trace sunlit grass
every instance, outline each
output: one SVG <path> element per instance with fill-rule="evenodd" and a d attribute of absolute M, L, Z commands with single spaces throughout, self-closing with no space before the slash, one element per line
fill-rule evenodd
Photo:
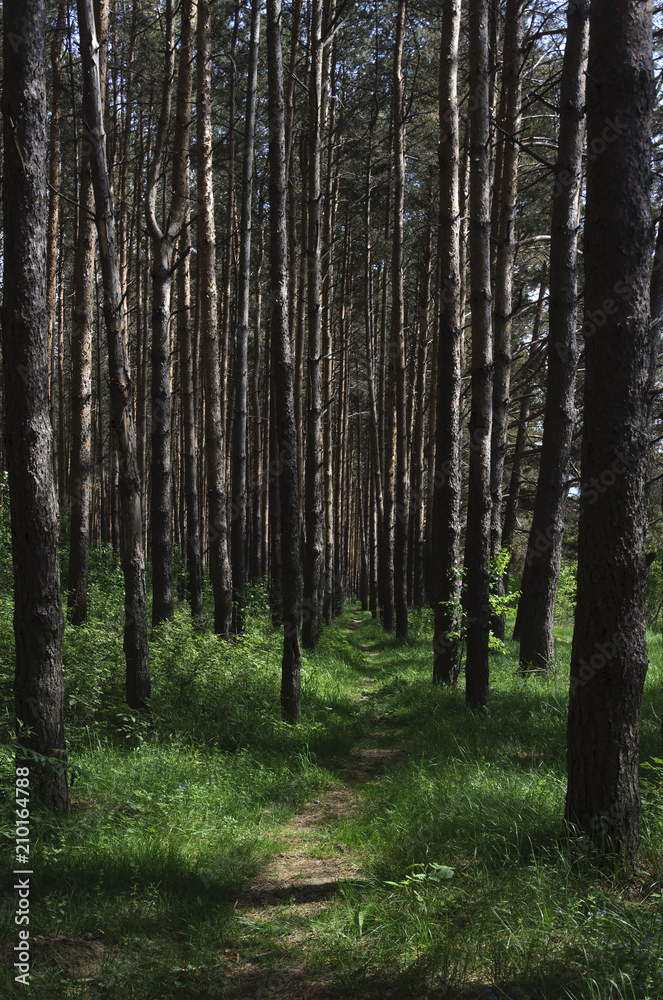
<path fill-rule="evenodd" d="M 32 829 L 31 933 L 104 942 L 104 965 L 74 976 L 35 960 L 30 994 L 39 1000 L 63 997 L 202 998 L 287 994 L 289 968 L 326 985 L 330 996 L 436 997 L 569 1000 L 663 998 L 663 948 L 660 900 L 663 850 L 663 799 L 661 789 L 661 636 L 650 636 L 651 665 L 643 701 L 642 748 L 645 806 L 639 870 L 610 877 L 598 873 L 589 856 L 571 865 L 563 837 L 566 716 L 571 626 L 559 623 L 556 666 L 548 675 L 519 676 L 516 645 L 491 658 L 491 710 L 475 715 L 465 708 L 462 678 L 457 690 L 432 686 L 431 613 L 411 617 L 411 640 L 400 644 L 367 615 L 349 607 L 303 665 L 303 724 L 291 728 L 279 715 L 280 637 L 270 627 L 263 592 L 255 590 L 246 636 L 232 647 L 192 627 L 182 606 L 172 627 L 161 628 L 150 643 L 154 691 L 150 718 L 140 720 L 124 706 L 120 581 L 97 566 L 91 599 L 99 614 L 84 629 L 66 629 L 67 734 L 71 761 L 77 768 L 71 816 L 56 822 L 37 811 Z M 359 814 L 339 821 L 311 850 L 323 857 L 341 848 L 362 858 L 364 882 L 345 882 L 322 906 L 273 905 L 263 919 L 247 919 L 237 901 L 244 887 L 280 849 L 281 826 L 306 802 L 337 783 L 343 759 L 357 744 L 403 750 L 384 774 L 359 784 Z M 11 602 L 0 602 L 1 691 L 8 720 L 11 698 Z M 2 943 L 14 944 L 13 898 L 8 891 L 2 916 Z M 0 977 L 0 996 L 14 994 L 10 962 Z M 225 975 L 237 958 L 249 968 L 244 979 Z M 6 834 L 14 823 L 7 803 L 0 814 Z"/>

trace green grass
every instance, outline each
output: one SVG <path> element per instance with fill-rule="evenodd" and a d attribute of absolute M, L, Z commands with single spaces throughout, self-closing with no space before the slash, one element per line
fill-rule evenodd
<path fill-rule="evenodd" d="M 663 663 L 660 636 L 650 636 L 651 665 L 643 703 L 642 746 L 645 809 L 639 868 L 613 876 L 598 873 L 588 856 L 570 865 L 561 826 L 565 786 L 565 737 L 570 625 L 558 625 L 558 662 L 550 675 L 520 678 L 514 644 L 491 660 L 491 711 L 478 715 L 466 711 L 463 690 L 431 686 L 431 615 L 412 616 L 411 641 L 400 644 L 352 607 L 324 635 L 318 652 L 304 660 L 302 725 L 286 726 L 279 718 L 280 640 L 268 623 L 263 591 L 255 589 L 246 637 L 232 647 L 192 628 L 182 607 L 172 628 L 161 628 L 151 641 L 152 716 L 140 720 L 124 706 L 120 590 L 114 560 L 94 564 L 91 601 L 95 614 L 86 628 L 66 630 L 67 741 L 76 769 L 71 816 L 56 821 L 35 809 L 32 822 L 31 934 L 83 940 L 103 934 L 107 957 L 102 967 L 77 977 L 36 962 L 29 994 L 37 1000 L 114 997 L 130 998 L 307 996 L 306 982 L 318 984 L 326 997 L 481 997 L 502 1000 L 622 1000 L 663 998 L 663 916 L 661 905 L 663 814 L 660 771 Z M 339 768 L 353 747 L 378 745 L 405 750 L 382 776 L 359 785 L 360 812 L 317 839 L 312 853 L 328 857 L 341 848 L 364 859 L 364 881 L 345 882 L 322 906 L 274 905 L 266 919 L 247 918 L 236 902 L 243 888 L 281 848 L 281 826 L 306 802 L 339 780 Z M 12 680 L 11 601 L 0 601 L 0 692 L 8 728 Z M 11 883 L 6 877 L 0 931 L 6 957 L 16 941 Z M 12 870 L 9 835 L 14 818 L 7 801 L 1 806 L 5 872 Z M 15 994 L 9 958 L 0 977 L 0 997 Z M 10 788 L 12 763 L 5 758 L 1 779 Z"/>

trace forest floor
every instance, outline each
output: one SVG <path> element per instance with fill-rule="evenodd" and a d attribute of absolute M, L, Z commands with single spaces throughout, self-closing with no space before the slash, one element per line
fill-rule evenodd
<path fill-rule="evenodd" d="M 223 995 L 237 998 L 265 992 L 270 996 L 292 1000 L 321 1000 L 347 994 L 344 989 L 341 995 L 326 972 L 312 973 L 306 962 L 306 953 L 317 933 L 314 926 L 342 887 L 361 886 L 366 883 L 367 853 L 337 841 L 334 834 L 340 824 L 356 821 L 360 808 L 362 791 L 368 783 L 379 783 L 389 768 L 406 754 L 405 729 L 392 727 L 370 731 L 361 743 L 333 764 L 337 779 L 308 803 L 280 828 L 281 849 L 269 864 L 242 891 L 235 904 L 237 915 L 249 928 L 274 923 L 286 929 L 279 942 L 283 953 L 266 978 L 264 969 L 251 953 L 250 943 L 243 958 L 238 950 L 233 969 L 231 956 Z M 361 689 L 352 693 L 350 698 L 365 704 L 375 699 L 376 677 L 360 677 Z M 369 645 L 358 647 L 368 657 L 377 655 Z M 362 618 L 352 618 L 349 632 L 361 626 Z M 255 939 L 256 948 L 262 948 L 262 935 L 258 933 Z"/>
<path fill-rule="evenodd" d="M 663 790 L 659 721 L 663 712 L 660 637 L 649 637 L 652 662 L 643 705 L 642 743 L 644 811 L 642 846 L 637 870 L 606 877 L 587 854 L 572 864 L 561 831 L 565 776 L 564 742 L 570 627 L 559 624 L 559 663 L 549 676 L 521 680 L 512 643 L 491 659 L 491 709 L 483 715 L 467 712 L 462 691 L 431 686 L 430 615 L 412 616 L 410 640 L 399 643 L 366 614 L 351 606 L 324 635 L 317 653 L 304 659 L 301 726 L 280 723 L 278 708 L 280 638 L 260 616 L 233 648 L 190 628 L 184 617 L 152 638 L 153 713 L 144 720 L 123 707 L 121 692 L 121 605 L 118 600 L 116 634 L 110 635 L 107 604 L 85 630 L 67 629 L 65 658 L 70 756 L 77 770 L 70 817 L 56 821 L 37 811 L 32 824 L 34 871 L 31 887 L 31 1000 L 175 1000 L 346 1000 L 634 1000 L 663 1000 Z M 16 938 L 13 892 L 5 879 L 0 943 L 6 961 L 0 973 L 0 997 L 16 995 L 11 966 Z M 0 602 L 0 651 L 11 629 L 11 608 Z M 13 815 L 5 804 L 1 819 L 7 845 Z M 11 697 L 11 676 L 0 672 L 6 700 Z"/>

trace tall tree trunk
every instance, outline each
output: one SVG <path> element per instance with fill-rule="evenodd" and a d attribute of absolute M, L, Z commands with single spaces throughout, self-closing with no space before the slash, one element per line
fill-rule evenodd
<path fill-rule="evenodd" d="M 425 501 L 424 488 L 425 417 L 426 409 L 426 372 L 430 310 L 432 238 L 432 227 L 429 219 L 426 227 L 423 256 L 420 267 L 420 280 L 416 348 L 416 380 L 412 396 L 414 411 L 412 438 L 412 485 L 410 501 L 410 539 L 408 555 L 408 564 L 411 568 L 410 578 L 412 582 L 412 604 L 421 611 L 424 601 L 424 532 Z"/>
<path fill-rule="evenodd" d="M 585 126 L 585 82 L 590 4 L 588 0 L 573 0 L 568 7 L 567 41 L 563 63 L 560 98 L 560 129 L 551 225 L 548 358 L 543 436 L 534 511 L 523 575 L 519 614 L 520 638 L 520 663 L 523 668 L 545 668 L 554 661 L 553 623 L 556 593 L 561 563 L 565 505 L 568 488 L 566 482 L 575 418 L 574 386 L 577 361 L 576 329 L 577 315 L 577 238 L 582 180 L 582 154 Z"/>
<path fill-rule="evenodd" d="M 373 542 L 378 546 L 382 545 L 384 509 L 383 484 L 378 406 L 375 382 L 375 324 L 373 302 L 373 269 L 371 209 L 372 205 L 372 135 L 377 117 L 377 109 L 374 109 L 369 137 L 365 193 L 365 259 L 364 263 L 365 283 L 364 299 L 365 303 L 365 335 L 371 459 L 372 493 L 376 524 L 372 525 L 375 535 Z M 375 574 L 379 590 L 379 557 L 371 548 L 371 552 Z M 377 611 L 377 593 L 375 597 Z"/>
<path fill-rule="evenodd" d="M 46 253 L 48 210 L 47 183 L 47 116 L 45 46 L 45 10 L 43 0 L 4 3 L 3 42 L 3 147 L 4 297 L 2 323 L 7 458 L 9 477 L 12 547 L 14 571 L 14 630 L 16 653 L 14 692 L 17 723 L 31 728 L 27 737 L 19 730 L 20 744 L 52 759 L 48 763 L 22 759 L 19 751 L 15 764 L 28 766 L 30 785 L 44 803 L 58 811 L 67 811 L 69 803 L 63 711 L 64 689 L 62 666 L 63 615 L 61 607 L 58 556 L 58 519 L 52 459 L 52 431 L 49 419 L 47 282 Z"/>
<path fill-rule="evenodd" d="M 199 299 L 205 420 L 205 447 L 207 480 L 209 565 L 214 599 L 214 626 L 217 635 L 230 636 L 232 621 L 232 597 L 228 551 L 227 512 L 225 485 L 225 447 L 224 428 L 220 402 L 217 299 L 212 151 L 211 30 L 211 5 L 209 0 L 198 0 L 197 111 L 198 193 L 198 239 Z"/>
<path fill-rule="evenodd" d="M 86 150 L 82 158 L 79 191 L 80 216 L 74 264 L 74 301 L 72 315 L 71 366 L 71 408 L 72 442 L 69 491 L 71 500 L 70 550 L 68 574 L 68 614 L 72 624 L 79 625 L 87 620 L 87 589 L 89 542 L 90 476 L 91 466 L 91 426 L 92 346 L 95 301 L 94 272 L 96 233 L 94 214 L 94 199 L 89 154 Z"/>
<path fill-rule="evenodd" d="M 78 0 L 78 14 L 84 81 L 84 109 L 88 132 L 104 290 L 104 309 L 109 360 L 111 421 L 116 437 L 119 466 L 119 489 L 122 512 L 122 563 L 125 585 L 125 613 L 124 646 L 127 673 L 126 684 L 127 703 L 132 707 L 143 708 L 150 694 L 147 631 L 147 606 L 145 586 L 145 569 L 142 540 L 142 520 L 133 407 L 133 389 L 128 370 L 124 302 L 121 288 L 115 231 L 114 209 L 106 157 L 105 135 L 102 111 L 99 55 L 92 0 Z"/>
<path fill-rule="evenodd" d="M 405 317 L 403 271 L 403 226 L 405 179 L 405 114 L 402 60 L 407 11 L 407 0 L 399 0 L 393 70 L 392 116 L 394 141 L 394 214 L 392 256 L 392 306 L 390 332 L 390 366 L 391 405 L 395 407 L 396 441 L 395 488 L 394 581 L 395 629 L 397 638 L 408 638 L 407 579 L 407 556 L 409 500 L 408 437 L 406 391 Z"/>
<path fill-rule="evenodd" d="M 460 497 L 461 485 L 459 460 L 461 407 L 461 308 L 459 178 L 459 120 L 457 96 L 458 51 L 462 0 L 445 0 L 443 8 L 439 90 L 440 124 L 440 198 L 438 240 L 439 284 L 436 306 L 438 313 L 436 324 L 438 334 L 436 372 L 437 419 L 436 423 L 435 474 L 433 478 L 432 528 L 434 615 L 434 651 L 433 682 L 454 685 L 459 673 L 458 653 L 460 529 Z"/>
<path fill-rule="evenodd" d="M 264 235 L 263 231 L 264 209 L 264 196 L 261 188 L 259 202 L 258 225 L 259 248 L 258 259 L 255 276 L 255 311 L 253 343 L 252 402 L 253 455 L 251 481 L 252 487 L 252 547 L 250 557 L 250 578 L 255 580 L 264 575 L 266 571 L 266 562 L 263 557 L 266 528 L 262 510 L 264 495 L 267 491 L 263 489 L 263 475 L 264 455 L 269 452 L 264 446 L 263 422 L 261 418 L 260 384 L 261 356 L 260 342 L 262 323 L 262 275 L 264 260 Z"/>
<path fill-rule="evenodd" d="M 92 346 L 94 325 L 96 228 L 94 214 L 94 199 L 89 150 L 85 149 L 82 156 L 79 186 L 79 221 L 74 262 L 71 349 L 71 417 L 72 441 L 69 490 L 71 506 L 70 546 L 68 575 L 67 602 L 69 619 L 73 625 L 79 625 L 87 621 L 87 590 L 90 535 L 89 521 L 90 505 L 91 441 Z"/>
<path fill-rule="evenodd" d="M 571 829 L 589 838 L 602 854 L 628 862 L 633 859 L 639 842 L 641 803 L 638 777 L 641 698 L 648 664 L 644 612 L 646 577 L 646 486 L 649 449 L 652 338 L 659 339 L 649 322 L 649 288 L 652 242 L 650 194 L 651 119 L 653 102 L 652 5 L 617 0 L 609 4 L 591 3 L 587 95 L 588 156 L 585 223 L 585 379 L 579 538 L 578 591 L 572 652 L 567 745 L 568 780 L 564 818 Z M 602 158 L 609 142 L 609 164 Z"/>
<path fill-rule="evenodd" d="M 47 231 L 47 311 L 49 327 L 48 334 L 48 368 L 49 374 L 53 369 L 53 362 L 58 254 L 57 253 L 59 224 L 60 189 L 62 166 L 61 135 L 62 101 L 62 51 L 67 4 L 61 0 L 58 9 L 57 21 L 51 44 L 50 55 L 51 60 L 53 92 L 50 121 L 49 162 L 49 205 Z M 49 391 L 51 425 L 55 433 L 54 387 L 51 380 Z"/>
<path fill-rule="evenodd" d="M 334 140 L 335 103 L 331 101 L 327 126 L 327 156 L 322 233 L 323 252 L 321 256 L 322 279 L 322 352 L 323 356 L 322 377 L 324 392 L 323 422 L 325 538 L 324 612 L 324 622 L 331 625 L 335 612 L 335 527 L 334 504 L 333 411 L 335 365 L 334 360 L 335 341 L 333 315 L 334 294 L 333 285 L 334 266 L 333 259 L 333 242 L 338 191 L 334 176 L 335 167 Z M 324 107 L 330 89 L 325 86 L 322 93 Z M 323 61 L 323 79 L 328 79 L 325 69 L 326 57 Z"/>
<path fill-rule="evenodd" d="M 247 573 L 246 556 L 247 546 L 247 414 L 248 376 L 249 302 L 250 296 L 253 172 L 260 19 L 260 0 L 252 0 L 251 31 L 242 171 L 242 194 L 240 230 L 240 254 L 236 341 L 234 362 L 235 372 L 235 412 L 233 425 L 231 554 L 234 603 L 234 633 L 239 634 L 244 628 L 244 596 Z"/>
<path fill-rule="evenodd" d="M 170 121 L 171 97 L 175 64 L 173 0 L 166 0 L 166 53 L 160 112 L 152 161 L 150 165 L 146 195 L 147 224 L 154 244 L 152 331 L 152 383 L 151 390 L 152 418 L 150 479 L 151 483 L 150 523 L 152 540 L 153 594 L 152 620 L 154 625 L 174 619 L 172 552 L 173 502 L 171 460 L 171 303 L 173 276 L 173 257 L 188 210 L 189 133 L 193 68 L 195 0 L 185 0 L 182 5 L 180 50 L 177 81 L 177 99 L 172 176 L 172 198 L 163 231 L 157 222 L 156 201 L 162 171 L 167 133 Z"/>
<path fill-rule="evenodd" d="M 193 372 L 193 335 L 191 311 L 190 273 L 188 253 L 188 238 L 184 234 L 180 240 L 180 250 L 182 257 L 178 278 L 178 338 L 180 357 L 180 370 L 184 440 L 183 472 L 186 507 L 186 539 L 187 587 L 193 619 L 199 621 L 203 615 L 203 578 L 201 548 L 200 513 L 197 468 L 198 441 Z"/>
<path fill-rule="evenodd" d="M 297 437 L 295 424 L 293 364 L 288 319 L 288 286 L 285 115 L 281 37 L 281 0 L 267 0 L 267 28 L 269 115 L 271 276 L 271 358 L 274 383 L 279 454 L 278 478 L 279 482 L 283 577 L 282 581 L 284 640 L 282 666 L 281 707 L 285 721 L 296 722 L 300 717 L 300 685 L 301 659 L 300 636 L 302 585 L 297 448 Z"/>
<path fill-rule="evenodd" d="M 237 74 L 236 52 L 239 29 L 239 19 L 242 6 L 241 0 L 235 0 L 227 76 L 228 84 L 228 117 L 226 162 L 227 166 L 227 191 L 225 249 L 222 258 L 222 290 L 220 312 L 220 336 L 219 341 L 221 372 L 221 410 L 223 418 L 227 423 L 225 440 L 232 442 L 231 420 L 234 414 L 234 398 L 235 386 L 232 379 L 227 376 L 232 373 L 231 352 L 232 279 L 237 266 L 236 251 L 237 221 L 236 215 L 235 126 Z M 232 446 L 225 460 L 232 457 Z"/>
<path fill-rule="evenodd" d="M 518 186 L 518 163 L 519 149 L 516 138 L 520 131 L 521 111 L 521 84 L 523 53 L 521 28 L 523 0 L 507 0 L 504 33 L 502 89 L 501 140 L 502 157 L 499 199 L 495 276 L 493 417 L 491 447 L 491 557 L 496 557 L 502 545 L 502 499 L 505 455 L 507 444 L 511 367 L 512 290 L 514 264 L 517 251 L 517 242 L 515 229 Z M 504 639 L 505 614 L 493 615 L 492 629 L 499 639 Z M 501 573 L 494 579 L 493 592 L 498 598 L 504 594 L 503 577 Z"/>
<path fill-rule="evenodd" d="M 517 525 L 522 474 L 522 462 L 526 444 L 532 394 L 531 385 L 535 367 L 535 360 L 540 352 L 540 332 L 547 287 L 547 270 L 544 262 L 539 295 L 533 328 L 529 355 L 524 365 L 521 379 L 524 389 L 520 402 L 515 443 L 502 532 L 502 545 L 509 551 L 509 559 L 505 567 L 502 586 L 504 595 L 508 592 L 510 563 L 513 555 L 514 542 Z"/>
<path fill-rule="evenodd" d="M 304 576 L 304 610 L 302 640 L 305 648 L 313 650 L 317 647 L 322 627 L 324 586 L 324 542 L 322 403 L 321 378 L 321 218 L 322 90 L 323 83 L 322 0 L 312 0 L 311 15 L 311 69 L 309 81 L 308 174 L 307 307 L 308 315 L 308 413 L 306 443 L 305 482 L 305 505 L 306 539 Z"/>
<path fill-rule="evenodd" d="M 468 501 L 466 544 L 467 597 L 466 601 L 467 623 L 466 701 L 471 708 L 486 708 L 489 700 L 490 552 L 491 499 L 490 492 L 490 450 L 492 419 L 493 348 L 491 322 L 490 225 L 490 143 L 488 33 L 489 0 L 469 0 L 469 39 L 470 91 L 474 96 L 474 104 L 470 114 L 470 246 L 472 337 L 470 441 Z"/>

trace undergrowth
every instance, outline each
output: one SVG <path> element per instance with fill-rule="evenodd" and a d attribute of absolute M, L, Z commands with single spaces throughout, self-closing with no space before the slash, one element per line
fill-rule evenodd
<path fill-rule="evenodd" d="M 297 982 L 317 983 L 325 997 L 497 998 L 501 1000 L 622 1000 L 663 998 L 663 942 L 661 900 L 663 829 L 660 637 L 650 636 L 651 664 L 643 702 L 642 748 L 644 816 L 638 869 L 609 876 L 599 873 L 589 853 L 571 863 L 561 824 L 565 789 L 565 734 L 571 625 L 557 625 L 557 662 L 548 676 L 520 677 L 514 643 L 491 659 L 491 711 L 475 715 L 465 709 L 463 690 L 431 686 L 431 613 L 412 614 L 410 641 L 398 642 L 353 606 L 324 634 L 317 652 L 303 659 L 301 726 L 287 726 L 279 719 L 280 635 L 271 628 L 264 589 L 256 585 L 249 603 L 246 634 L 231 645 L 193 626 L 181 604 L 173 624 L 156 630 L 150 644 L 153 691 L 149 714 L 141 717 L 123 704 L 121 576 L 111 553 L 96 553 L 91 572 L 90 623 L 65 630 L 66 723 L 70 761 L 75 767 L 71 815 L 56 820 L 35 808 L 31 826 L 31 935 L 38 940 L 103 941 L 104 961 L 84 971 L 51 964 L 46 948 L 35 953 L 29 994 L 39 1000 L 114 997 L 134 998 L 299 996 Z M 305 803 L 339 782 L 339 768 L 354 746 L 371 746 L 377 738 L 403 751 L 382 777 L 359 785 L 360 813 L 331 829 L 325 850 L 352 852 L 363 859 L 363 879 L 340 883 L 337 892 L 319 906 L 274 905 L 264 919 L 247 920 L 237 902 L 243 888 L 280 849 L 282 825 Z M 6 960 L 0 979 L 0 997 L 14 995 L 11 952 L 16 938 L 10 850 L 14 816 L 7 801 L 1 806 L 5 875 L 0 927 Z M 5 743 L 9 744 L 13 669 L 12 604 L 0 596 L 0 693 Z M 13 763 L 7 753 L 0 764 L 1 781 L 10 789 Z"/>

